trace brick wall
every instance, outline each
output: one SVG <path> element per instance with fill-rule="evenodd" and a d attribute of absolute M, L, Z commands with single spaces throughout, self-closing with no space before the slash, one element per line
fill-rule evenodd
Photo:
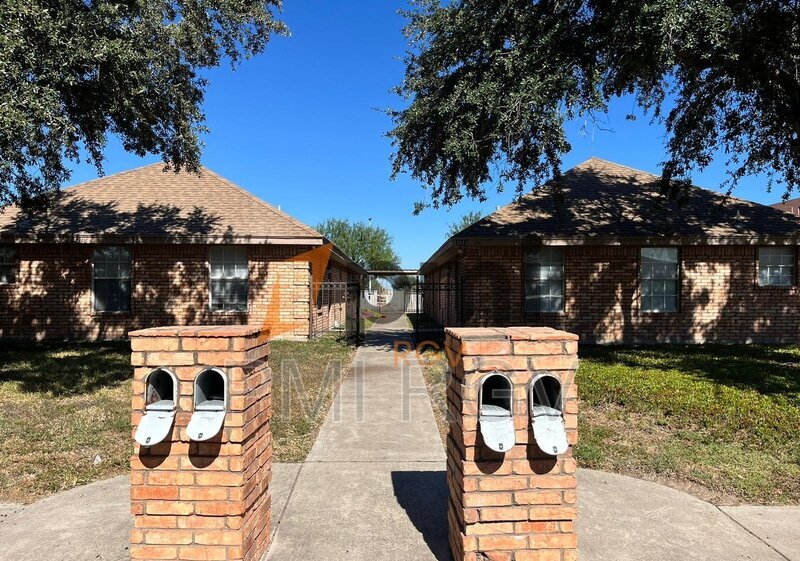
<path fill-rule="evenodd" d="M 179 406 L 172 431 L 164 442 L 150 447 L 136 445 L 131 462 L 131 509 L 134 519 L 134 528 L 131 533 L 131 560 L 258 560 L 267 549 L 270 537 L 272 441 L 270 426 L 272 411 L 271 389 L 272 376 L 268 361 L 270 346 L 259 334 L 259 327 L 238 326 L 156 328 L 131 333 L 133 372 L 132 424 L 136 429 L 143 414 L 145 381 L 149 373 L 159 367 L 168 368 L 179 380 Z M 185 432 L 193 410 L 193 380 L 206 367 L 218 367 L 228 378 L 228 408 L 220 435 L 204 442 L 192 442 Z"/>
<path fill-rule="evenodd" d="M 473 326 L 544 325 L 576 333 L 586 342 L 778 342 L 795 343 L 800 341 L 800 287 L 759 287 L 757 281 L 757 246 L 684 246 L 680 248 L 681 274 L 679 311 L 672 313 L 645 313 L 640 308 L 639 264 L 640 246 L 565 246 L 565 304 L 563 314 L 528 314 L 524 312 L 523 249 L 518 246 L 469 246 L 448 265 L 458 270 L 463 292 L 463 318 L 459 325 Z M 445 325 L 454 325 L 440 315 L 433 318 Z"/>
<path fill-rule="evenodd" d="M 308 261 L 286 261 L 311 248 L 304 246 L 249 245 L 249 312 L 210 312 L 209 307 L 209 275 L 208 262 L 209 246 L 196 244 L 168 245 L 143 244 L 126 246 L 132 253 L 132 311 L 117 313 L 97 313 L 93 311 L 92 278 L 92 244 L 16 244 L 19 262 L 16 284 L 0 285 L 0 338 L 110 339 L 125 337 L 130 330 L 162 325 L 239 324 L 262 325 L 265 321 L 282 326 L 280 336 L 288 338 L 306 338 L 309 332 L 310 298 L 310 271 Z"/>
<path fill-rule="evenodd" d="M 572 447 L 577 441 L 577 388 L 573 380 L 577 364 L 577 336 L 548 328 L 518 328 L 500 329 L 459 328 L 447 330 L 446 343 L 449 357 L 455 359 L 448 382 L 447 393 L 450 423 L 447 446 L 447 474 L 449 491 L 448 524 L 451 550 L 455 561 L 572 561 L 576 559 L 577 543 L 574 525 L 577 512 L 576 463 L 572 456 Z M 535 375 L 544 372 L 557 378 L 562 384 L 564 420 L 569 446 L 566 452 L 557 456 L 545 455 L 536 444 L 528 411 L 528 388 Z M 492 451 L 483 442 L 478 419 L 480 383 L 484 377 L 498 371 L 504 373 L 512 382 L 515 437 L 516 445 L 503 453 Z"/>

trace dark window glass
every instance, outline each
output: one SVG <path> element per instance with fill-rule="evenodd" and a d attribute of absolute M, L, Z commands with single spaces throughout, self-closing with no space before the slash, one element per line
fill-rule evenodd
<path fill-rule="evenodd" d="M 642 310 L 646 312 L 677 312 L 679 288 L 679 261 L 678 248 L 641 248 L 641 300 Z"/>
<path fill-rule="evenodd" d="M 759 250 L 759 276 L 758 278 L 760 286 L 789 286 L 793 285 L 794 275 L 794 260 L 795 256 L 793 247 L 761 247 Z"/>
<path fill-rule="evenodd" d="M 127 249 L 120 247 L 102 247 L 94 249 L 93 262 L 94 311 L 105 312 L 114 312 L 131 311 L 131 262 L 130 253 Z"/>
<path fill-rule="evenodd" d="M 0 284 L 11 284 L 16 282 L 17 260 L 16 248 L 8 246 L 0 246 Z"/>
<path fill-rule="evenodd" d="M 525 258 L 525 310 L 530 313 L 551 312 L 561 312 L 564 308 L 564 249 L 559 247 L 543 247 L 527 252 Z"/>

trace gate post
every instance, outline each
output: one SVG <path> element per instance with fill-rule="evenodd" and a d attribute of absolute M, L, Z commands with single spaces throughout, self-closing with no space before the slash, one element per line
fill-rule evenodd
<path fill-rule="evenodd" d="M 576 516 L 576 463 L 572 456 L 572 446 L 577 442 L 577 390 L 574 380 L 577 363 L 578 336 L 549 328 L 514 327 L 510 328 L 447 328 L 446 345 L 452 375 L 447 389 L 450 417 L 450 429 L 447 448 L 447 475 L 450 498 L 448 512 L 450 547 L 455 561 L 573 561 L 578 557 L 574 523 Z"/>
<path fill-rule="evenodd" d="M 136 444 L 131 463 L 131 510 L 134 517 L 134 528 L 131 533 L 131 560 L 259 560 L 268 547 L 270 536 L 272 441 L 270 422 L 272 411 L 272 376 L 268 361 L 271 344 L 259 336 L 260 328 L 249 326 L 214 326 L 210 327 L 165 327 L 130 332 L 134 373 L 132 408 L 132 421 L 135 431 L 146 415 L 163 415 L 164 408 L 151 407 L 152 394 L 167 387 L 168 406 L 172 404 L 169 378 L 163 377 L 164 386 L 150 388 L 149 376 L 153 371 L 166 372 L 177 382 L 177 407 L 171 428 L 162 441 L 149 447 Z M 209 381 L 207 388 L 195 380 L 202 371 Z M 201 414 L 190 427 L 196 409 Z M 156 441 L 165 433 L 154 431 Z M 213 423 L 223 417 L 221 428 Z M 137 441 L 144 436 L 137 431 Z"/>

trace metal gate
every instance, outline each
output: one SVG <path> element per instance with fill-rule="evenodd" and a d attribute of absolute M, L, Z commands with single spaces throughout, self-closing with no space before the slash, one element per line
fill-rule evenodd
<path fill-rule="evenodd" d="M 463 318 L 462 285 L 457 277 L 438 282 L 428 282 L 415 270 L 370 270 L 368 274 L 365 286 L 362 308 L 365 314 L 380 317 L 386 315 L 396 316 L 405 314 L 411 324 L 415 341 L 419 343 L 427 340 L 439 342 L 443 340 L 445 326 L 461 326 Z M 386 283 L 378 287 L 372 280 L 376 278 L 383 278 L 391 283 L 391 289 L 387 288 Z"/>
<path fill-rule="evenodd" d="M 358 345 L 362 341 L 363 331 L 363 322 L 361 316 L 360 298 L 361 286 L 359 282 L 341 282 L 329 281 L 320 283 L 315 283 L 311 285 L 310 312 L 311 323 L 310 328 L 311 338 L 317 338 L 326 334 L 336 335 Z"/>
<path fill-rule="evenodd" d="M 461 283 L 455 280 L 443 282 L 430 282 L 420 281 L 415 284 L 416 295 L 413 299 L 414 312 L 409 310 L 408 315 L 414 328 L 414 336 L 417 343 L 428 340 L 437 342 L 443 339 L 445 326 L 455 327 L 460 326 L 463 316 L 463 307 Z"/>

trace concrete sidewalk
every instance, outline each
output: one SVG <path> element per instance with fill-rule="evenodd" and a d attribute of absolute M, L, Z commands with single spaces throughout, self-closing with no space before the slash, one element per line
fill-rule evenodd
<path fill-rule="evenodd" d="M 578 536 L 580 561 L 658 561 L 707 560 L 800 561 L 800 507 L 717 507 L 681 492 L 660 485 L 623 476 L 588 470 L 578 470 L 579 486 Z M 129 561 L 128 543 L 131 520 L 129 513 L 128 478 L 123 476 L 60 493 L 32 505 L 0 505 L 0 559 L 18 561 Z M 420 498 L 409 509 L 419 524 L 416 539 L 410 539 L 408 530 L 403 543 L 411 545 L 404 558 L 412 560 L 430 558 L 428 541 L 438 544 L 446 531 L 445 508 L 446 493 L 444 472 L 429 471 L 421 478 L 408 477 L 406 484 L 427 486 L 423 491 L 399 488 L 399 497 L 413 495 Z M 301 464 L 275 464 L 271 489 L 273 496 L 273 518 L 288 526 L 287 516 L 300 518 L 293 523 L 304 526 L 309 538 L 313 541 L 319 517 L 313 513 L 320 503 L 297 506 L 287 515 L 286 508 L 301 469 Z M 380 509 L 372 509 L 369 503 L 361 505 L 345 523 L 367 533 L 372 525 L 397 523 L 397 516 L 382 517 L 381 513 L 394 495 L 392 477 L 365 481 L 363 485 L 378 485 L 382 492 L 362 491 L 380 496 L 384 503 Z M 369 542 L 373 536 L 349 530 L 354 548 L 361 542 Z M 397 545 L 388 544 L 389 554 L 377 554 L 374 560 L 392 559 Z M 338 487 L 338 480 L 326 481 L 322 489 L 327 496 L 331 486 Z M 323 550 L 322 557 L 307 557 L 308 561 L 330 559 Z"/>
<path fill-rule="evenodd" d="M 390 322 L 377 324 L 368 332 L 366 344 L 358 349 L 351 371 L 345 380 L 307 460 L 301 467 L 285 511 L 279 521 L 267 559 L 273 561 L 324 559 L 346 559 L 350 561 L 397 560 L 449 560 L 445 519 L 446 489 L 443 469 L 445 456 L 420 368 L 415 359 L 395 361 L 393 346 L 395 340 L 408 340 L 410 336 L 405 318 L 400 317 Z"/>

